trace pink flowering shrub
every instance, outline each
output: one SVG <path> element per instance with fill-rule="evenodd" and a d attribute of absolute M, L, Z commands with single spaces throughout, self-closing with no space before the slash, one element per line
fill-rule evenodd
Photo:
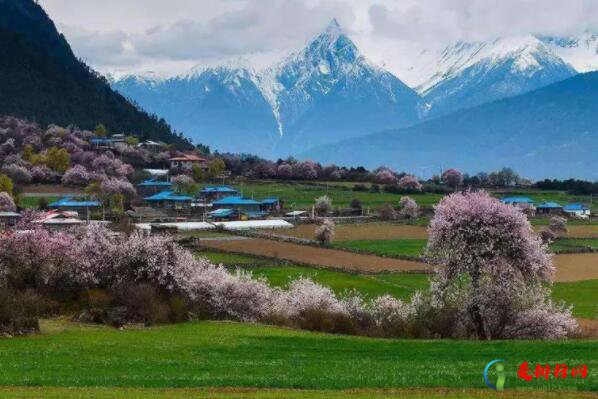
<path fill-rule="evenodd" d="M 315 203 L 314 208 L 316 214 L 322 216 L 327 214 L 331 212 L 332 210 L 332 201 L 329 196 L 324 195 L 315 199 Z"/>
<path fill-rule="evenodd" d="M 13 199 L 12 198 L 7 192 L 0 192 L 0 212 L 15 212 L 16 210 L 16 206 Z"/>
<path fill-rule="evenodd" d="M 567 219 L 561 216 L 554 216 L 550 218 L 549 229 L 556 235 L 562 234 L 566 234 L 568 230 L 567 225 Z"/>
<path fill-rule="evenodd" d="M 64 174 L 62 178 L 62 183 L 69 186 L 85 186 L 90 183 L 91 179 L 91 175 L 90 175 L 85 167 L 81 165 L 76 165 L 71 168 L 67 170 Z"/>
<path fill-rule="evenodd" d="M 330 219 L 327 218 L 322 221 L 320 225 L 316 227 L 315 234 L 315 239 L 322 245 L 328 245 L 332 242 L 335 232 L 335 226 L 334 222 Z"/>
<path fill-rule="evenodd" d="M 399 214 L 402 218 L 413 219 L 417 218 L 420 212 L 420 209 L 416 202 L 411 198 L 406 196 L 400 198 L 399 205 L 400 210 Z"/>
<path fill-rule="evenodd" d="M 12 179 L 16 183 L 27 183 L 31 182 L 32 178 L 31 174 L 27 168 L 23 166 L 18 165 L 13 163 L 3 166 L 1 172 Z"/>
<path fill-rule="evenodd" d="M 127 198 L 133 198 L 136 194 L 136 190 L 134 186 L 128 181 L 115 178 L 103 178 L 100 184 L 100 189 L 103 195 L 107 196 L 111 196 L 120 194 Z"/>
<path fill-rule="evenodd" d="M 279 165 L 277 171 L 277 176 L 282 179 L 288 179 L 292 178 L 293 173 L 293 169 L 292 166 L 286 163 L 282 163 L 284 164 Z"/>
<path fill-rule="evenodd" d="M 383 184 L 394 184 L 397 182 L 397 178 L 394 172 L 391 170 L 385 167 L 381 167 L 374 171 L 375 176 L 374 179 L 376 183 Z"/>
<path fill-rule="evenodd" d="M 458 170 L 454 169 L 450 168 L 452 169 L 447 169 L 442 175 L 441 179 L 444 184 L 450 187 L 455 188 L 459 186 L 463 183 L 463 175 Z"/>
<path fill-rule="evenodd" d="M 483 192 L 456 193 L 446 197 L 437 205 L 435 215 L 428 230 L 429 237 L 426 255 L 429 262 L 437 266 L 437 275 L 431 291 L 433 301 L 439 308 L 461 309 L 453 325 L 453 332 L 458 328 L 467 336 L 472 335 L 480 339 L 514 338 L 514 331 L 541 331 L 540 326 L 534 326 L 537 318 L 530 318 L 527 326 L 521 315 L 541 311 L 554 315 L 550 320 L 561 322 L 553 326 L 553 330 L 571 333 L 574 322 L 567 311 L 553 305 L 548 296 L 549 292 L 541 289 L 543 283 L 551 283 L 554 270 L 551 258 L 542 242 L 533 232 L 530 224 L 525 215 L 513 207 L 504 204 Z M 536 301 L 532 304 L 526 299 L 533 296 Z M 540 335 L 532 338 L 548 338 L 554 337 Z M 531 338 L 523 333 L 522 337 Z"/>
<path fill-rule="evenodd" d="M 34 166 L 31 170 L 32 181 L 36 183 L 51 183 L 56 182 L 58 178 L 58 174 L 43 164 L 39 166 Z"/>
<path fill-rule="evenodd" d="M 404 190 L 402 191 L 418 192 L 422 191 L 422 186 L 418 179 L 414 176 L 410 175 L 406 175 L 399 179 L 398 184 L 399 189 Z"/>

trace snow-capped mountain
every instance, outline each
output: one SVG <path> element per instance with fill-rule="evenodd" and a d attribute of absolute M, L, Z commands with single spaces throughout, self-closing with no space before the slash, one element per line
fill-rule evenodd
<path fill-rule="evenodd" d="M 562 37 L 554 36 L 540 36 L 539 39 L 544 43 L 551 48 L 551 50 L 575 68 L 579 72 L 586 72 L 598 70 L 598 32 L 586 31 L 579 35 Z"/>
<path fill-rule="evenodd" d="M 446 48 L 437 55 L 436 61 L 431 63 L 436 71 L 416 88 L 423 97 L 427 107 L 427 116 L 435 116 L 524 93 L 570 77 L 577 73 L 573 67 L 564 61 L 539 39 L 531 35 L 526 36 L 503 38 L 485 42 L 460 42 Z"/>
<path fill-rule="evenodd" d="M 142 76 L 126 76 L 112 83 L 113 88 L 132 99 L 143 108 L 163 118 L 177 130 L 185 132 L 187 136 L 221 151 L 229 151 L 265 154 L 270 152 L 278 136 L 276 122 L 269 103 L 261 92 L 255 72 L 241 63 L 239 66 L 224 66 L 212 68 L 197 68 L 184 75 L 172 78 L 150 78 Z"/>
<path fill-rule="evenodd" d="M 263 91 L 270 100 L 281 127 L 281 141 L 278 147 L 280 153 L 292 153 L 317 145 L 328 143 L 373 131 L 408 125 L 417 121 L 417 107 L 420 100 L 418 95 L 393 75 L 369 62 L 359 51 L 353 42 L 344 34 L 337 21 L 333 20 L 328 27 L 302 50 L 291 55 L 281 62 L 265 71 L 261 78 Z"/>
<path fill-rule="evenodd" d="M 374 65 L 361 55 L 354 43 L 345 34 L 334 19 L 325 30 L 300 51 L 292 54 L 275 65 L 259 73 L 244 65 L 205 69 L 201 68 L 179 77 L 162 79 L 129 76 L 113 82 L 113 87 L 147 110 L 165 118 L 173 127 L 197 141 L 208 144 L 219 150 L 244 151 L 271 156 L 286 156 L 312 147 L 375 131 L 406 126 L 416 122 L 420 96 L 392 74 Z"/>

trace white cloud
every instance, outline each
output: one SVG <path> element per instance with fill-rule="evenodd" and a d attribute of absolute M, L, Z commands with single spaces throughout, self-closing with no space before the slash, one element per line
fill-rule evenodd
<path fill-rule="evenodd" d="M 174 73 L 181 72 L 196 64 L 211 64 L 242 56 L 265 64 L 284 53 L 300 48 L 307 40 L 323 29 L 332 18 L 336 17 L 347 32 L 356 42 L 364 54 L 398 74 L 416 52 L 425 47 L 442 47 L 455 40 L 476 40 L 499 36 L 527 33 L 565 34 L 598 27 L 598 1 L 592 0 L 446 0 L 162 0 L 40 0 L 41 4 L 55 21 L 78 55 L 103 72 L 114 72 L 151 70 Z"/>

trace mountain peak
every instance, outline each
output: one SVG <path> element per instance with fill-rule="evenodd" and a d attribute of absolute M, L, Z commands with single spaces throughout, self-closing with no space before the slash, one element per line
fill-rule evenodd
<path fill-rule="evenodd" d="M 333 18 L 330 22 L 326 28 L 325 33 L 329 35 L 330 36 L 339 36 L 343 34 L 342 28 L 341 27 L 336 18 Z"/>

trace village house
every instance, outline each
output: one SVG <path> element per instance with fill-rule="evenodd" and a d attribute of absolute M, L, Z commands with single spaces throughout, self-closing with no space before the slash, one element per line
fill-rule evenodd
<path fill-rule="evenodd" d="M 231 219 L 235 218 L 238 220 L 265 218 L 269 213 L 261 210 L 261 202 L 238 196 L 229 196 L 213 202 L 212 204 L 215 210 L 209 213 L 208 216 L 219 215 L 217 216 L 224 217 L 225 212 Z M 232 211 L 229 213 L 224 211 Z"/>
<path fill-rule="evenodd" d="M 533 215 L 535 212 L 534 201 L 527 197 L 506 197 L 501 199 L 501 202 L 505 204 L 514 206 L 520 209 L 529 215 Z"/>
<path fill-rule="evenodd" d="M 199 196 L 201 201 L 208 203 L 227 197 L 233 196 L 237 196 L 239 192 L 235 189 L 227 186 L 208 186 L 201 189 Z"/>
<path fill-rule="evenodd" d="M 21 217 L 19 213 L 7 211 L 3 211 L 5 212 L 0 212 L 0 230 L 4 230 L 12 227 L 15 226 Z"/>
<path fill-rule="evenodd" d="M 151 207 L 168 210 L 175 210 L 179 211 L 184 210 L 188 210 L 191 208 L 191 204 L 193 200 L 193 197 L 179 194 L 172 191 L 162 191 L 151 196 L 143 198 Z"/>
<path fill-rule="evenodd" d="M 140 195 L 144 196 L 148 196 L 162 191 L 171 190 L 173 185 L 172 183 L 164 180 L 148 179 L 138 184 L 138 191 Z"/>
<path fill-rule="evenodd" d="M 563 211 L 566 215 L 574 217 L 585 218 L 589 218 L 591 214 L 591 212 L 590 208 L 583 204 L 582 204 L 576 203 L 578 204 L 570 204 L 566 205 L 563 207 Z"/>
<path fill-rule="evenodd" d="M 49 208 L 56 210 L 63 211 L 71 211 L 76 213 L 74 214 L 78 214 L 81 212 L 84 214 L 86 219 L 89 220 L 90 216 L 90 211 L 98 209 L 101 207 L 101 203 L 99 201 L 81 200 L 77 200 L 70 197 L 65 197 L 49 204 Z"/>
<path fill-rule="evenodd" d="M 162 144 L 154 141 L 148 140 L 143 141 L 138 144 L 137 143 L 137 148 L 144 149 L 152 153 L 156 153 L 160 152 L 163 146 Z"/>
<path fill-rule="evenodd" d="M 203 169 L 208 169 L 208 164 L 207 159 L 191 154 L 183 154 L 183 155 L 175 157 L 169 159 L 171 169 L 177 169 L 184 170 L 188 171 L 192 169 L 193 165 L 199 165 Z"/>
<path fill-rule="evenodd" d="M 260 207 L 260 211 L 270 213 L 281 211 L 280 210 L 282 207 L 281 201 L 277 198 L 273 197 L 269 198 L 267 198 L 261 201 Z"/>
<path fill-rule="evenodd" d="M 553 202 L 543 202 L 537 205 L 536 206 L 536 213 L 539 215 L 557 215 L 562 214 L 563 210 L 563 206 L 557 203 Z"/>
<path fill-rule="evenodd" d="M 57 230 L 70 229 L 78 227 L 84 223 L 83 221 L 78 218 L 78 211 L 71 211 L 51 210 L 40 215 L 34 222 L 36 224 L 40 224 L 47 228 L 52 228 L 50 229 Z"/>

